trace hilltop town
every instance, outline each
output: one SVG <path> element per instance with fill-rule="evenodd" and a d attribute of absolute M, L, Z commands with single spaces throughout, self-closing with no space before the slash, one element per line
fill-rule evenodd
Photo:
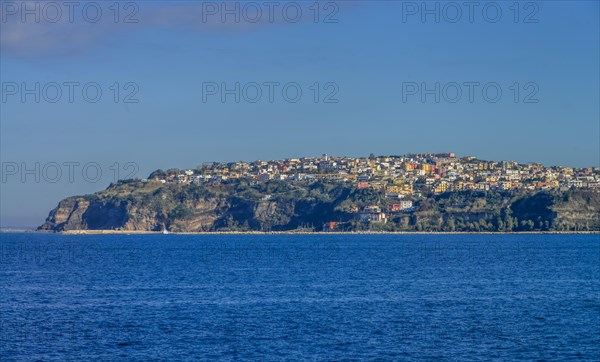
<path fill-rule="evenodd" d="M 316 158 L 306 158 L 266 161 L 219 163 L 205 163 L 192 170 L 179 170 L 157 171 L 150 175 L 149 179 L 157 179 L 164 183 L 172 182 L 182 184 L 220 183 L 238 179 L 244 179 L 254 182 L 265 182 L 272 180 L 296 182 L 322 180 L 354 183 L 358 189 L 371 188 L 385 192 L 386 197 L 400 199 L 414 195 L 419 196 L 429 193 L 440 194 L 446 192 L 472 190 L 545 190 L 558 189 L 567 190 L 573 188 L 600 189 L 600 168 L 545 167 L 540 164 L 520 164 L 516 162 L 504 161 L 497 162 L 480 160 L 474 157 L 465 157 L 457 158 L 454 153 L 437 153 L 435 154 L 411 154 L 403 156 L 372 156 L 364 158 L 332 157 L 326 155 Z"/>
<path fill-rule="evenodd" d="M 219 163 L 205 163 L 194 169 L 155 171 L 147 179 L 120 181 L 92 195 L 70 197 L 60 202 L 40 229 L 57 231 L 82 230 L 168 231 L 173 232 L 251 231 L 470 231 L 514 232 L 525 231 L 600 231 L 600 169 L 593 168 L 546 167 L 540 164 L 525 164 L 479 160 L 474 157 L 457 157 L 451 153 L 437 154 L 411 154 L 403 156 L 374 156 L 359 158 L 327 156 L 269 161 Z"/>

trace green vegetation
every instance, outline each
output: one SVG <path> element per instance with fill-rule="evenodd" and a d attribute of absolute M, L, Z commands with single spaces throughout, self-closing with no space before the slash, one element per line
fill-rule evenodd
<path fill-rule="evenodd" d="M 96 194 L 65 199 L 50 214 L 45 224 L 40 229 L 53 231 L 96 229 L 195 231 L 275 231 L 306 230 L 322 231 L 325 223 L 336 222 L 335 231 L 439 231 L 456 232 L 584 231 L 600 230 L 600 193 L 592 190 L 526 192 L 506 191 L 466 191 L 424 195 L 415 199 L 413 210 L 392 214 L 388 208 L 398 200 L 386 199 L 384 192 L 369 188 L 358 189 L 352 183 L 319 181 L 300 183 L 277 181 L 253 183 L 243 180 L 220 183 L 188 184 L 163 184 L 157 181 L 128 180 L 119 182 Z M 378 205 L 386 214 L 388 222 L 360 222 L 357 212 L 370 205 Z"/>

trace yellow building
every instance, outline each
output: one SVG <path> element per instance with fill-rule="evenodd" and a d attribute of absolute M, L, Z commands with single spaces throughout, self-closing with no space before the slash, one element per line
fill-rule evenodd
<path fill-rule="evenodd" d="M 434 190 L 434 193 L 439 194 L 443 193 L 449 190 L 449 186 L 446 182 L 442 182 L 436 186 Z"/>
<path fill-rule="evenodd" d="M 425 164 L 421 164 L 420 169 L 426 172 L 427 173 L 431 173 L 435 172 L 435 166 L 427 164 L 423 163 Z"/>
<path fill-rule="evenodd" d="M 412 195 L 413 193 L 413 186 L 410 184 L 400 184 L 402 185 L 397 185 L 387 186 L 386 188 L 386 192 L 388 193 L 392 193 L 404 195 Z"/>

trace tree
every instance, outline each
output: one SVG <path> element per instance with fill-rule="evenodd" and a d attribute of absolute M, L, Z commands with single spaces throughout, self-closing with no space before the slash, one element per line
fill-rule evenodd
<path fill-rule="evenodd" d="M 550 228 L 550 224 L 548 220 L 546 220 L 544 221 L 543 230 L 549 230 Z"/>
<path fill-rule="evenodd" d="M 456 227 L 454 219 L 450 216 L 446 221 L 446 228 L 447 230 L 452 232 L 456 230 Z"/>
<path fill-rule="evenodd" d="M 462 217 L 458 217 L 456 221 L 458 230 L 464 230 L 465 228 L 464 219 Z"/>
<path fill-rule="evenodd" d="M 520 224 L 520 228 L 525 231 L 530 231 L 534 229 L 535 225 L 533 221 L 531 220 L 521 220 Z"/>
<path fill-rule="evenodd" d="M 488 225 L 487 223 L 484 219 L 480 219 L 479 222 L 479 230 L 486 230 L 488 229 Z"/>
<path fill-rule="evenodd" d="M 148 178 L 149 179 L 164 179 L 167 177 L 167 173 L 161 169 L 158 169 L 150 174 Z"/>
<path fill-rule="evenodd" d="M 504 228 L 508 231 L 512 231 L 514 228 L 514 221 L 512 215 L 512 210 L 509 208 L 511 207 L 507 207 L 502 210 L 502 217 L 501 217 L 504 222 L 505 227 Z"/>
<path fill-rule="evenodd" d="M 497 231 L 504 231 L 505 229 L 505 224 L 499 216 L 496 221 L 497 225 Z"/>

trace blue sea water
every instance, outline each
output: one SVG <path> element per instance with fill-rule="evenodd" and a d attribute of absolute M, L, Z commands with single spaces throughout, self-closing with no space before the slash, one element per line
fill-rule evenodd
<path fill-rule="evenodd" d="M 600 235 L 98 235 L 12 234 L 1 234 L 0 263 L 0 361 L 25 360 L 194 360 L 198 359 L 259 360 L 505 360 L 600 361 Z"/>

